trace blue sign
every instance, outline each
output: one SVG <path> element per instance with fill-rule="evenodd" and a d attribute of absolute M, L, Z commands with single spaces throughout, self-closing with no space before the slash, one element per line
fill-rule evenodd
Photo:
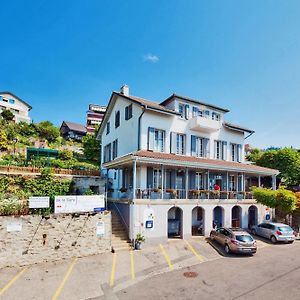
<path fill-rule="evenodd" d="M 146 229 L 152 229 L 153 227 L 153 220 L 147 220 L 145 225 Z"/>
<path fill-rule="evenodd" d="M 94 208 L 94 212 L 100 212 L 105 211 L 105 208 L 103 207 L 96 207 L 98 208 Z"/>
<path fill-rule="evenodd" d="M 270 214 L 266 214 L 265 218 L 266 220 L 270 220 Z"/>

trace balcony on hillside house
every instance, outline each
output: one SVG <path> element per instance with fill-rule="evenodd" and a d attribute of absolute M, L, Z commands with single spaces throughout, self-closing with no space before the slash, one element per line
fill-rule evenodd
<path fill-rule="evenodd" d="M 210 118 L 206 116 L 195 116 L 188 120 L 189 124 L 189 129 L 196 131 L 205 132 L 209 133 L 217 131 L 222 127 L 222 122 L 219 120 L 215 120 Z"/>

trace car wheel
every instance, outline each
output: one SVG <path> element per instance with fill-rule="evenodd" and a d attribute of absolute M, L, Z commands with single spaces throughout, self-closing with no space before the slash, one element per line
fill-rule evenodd
<path fill-rule="evenodd" d="M 252 229 L 251 232 L 253 235 L 256 235 L 256 233 L 255 229 Z"/>
<path fill-rule="evenodd" d="M 229 247 L 227 243 L 225 246 L 225 251 L 228 255 L 231 251 Z"/>
<path fill-rule="evenodd" d="M 277 243 L 277 240 L 275 236 L 271 236 L 271 241 L 273 244 Z"/>
<path fill-rule="evenodd" d="M 290 244 L 294 243 L 294 241 L 288 241 L 289 245 Z"/>

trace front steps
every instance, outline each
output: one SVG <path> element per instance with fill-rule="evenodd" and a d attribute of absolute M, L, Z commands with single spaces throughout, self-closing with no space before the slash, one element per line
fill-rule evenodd
<path fill-rule="evenodd" d="M 111 243 L 113 251 L 130 250 L 131 248 L 131 243 L 128 237 L 128 236 L 127 232 L 120 218 L 116 212 L 112 210 L 112 238 Z"/>

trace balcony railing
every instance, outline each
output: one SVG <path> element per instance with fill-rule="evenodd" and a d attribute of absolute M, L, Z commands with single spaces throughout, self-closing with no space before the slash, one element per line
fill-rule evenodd
<path fill-rule="evenodd" d="M 160 188 L 142 189 L 138 188 L 135 193 L 135 199 L 188 199 L 203 199 L 201 200 L 210 199 L 235 199 L 239 200 L 248 199 L 253 199 L 253 192 L 220 191 L 202 190 L 195 190 L 175 189 L 166 189 L 165 188 L 163 192 Z M 113 197 L 122 198 L 133 199 L 133 193 L 132 189 L 122 188 L 117 191 L 113 190 L 109 190 L 109 196 Z"/>
<path fill-rule="evenodd" d="M 212 132 L 217 131 L 221 128 L 222 124 L 222 122 L 218 120 L 214 120 L 206 117 L 199 116 L 195 116 L 189 120 L 189 127 L 190 129 L 204 132 Z"/>

